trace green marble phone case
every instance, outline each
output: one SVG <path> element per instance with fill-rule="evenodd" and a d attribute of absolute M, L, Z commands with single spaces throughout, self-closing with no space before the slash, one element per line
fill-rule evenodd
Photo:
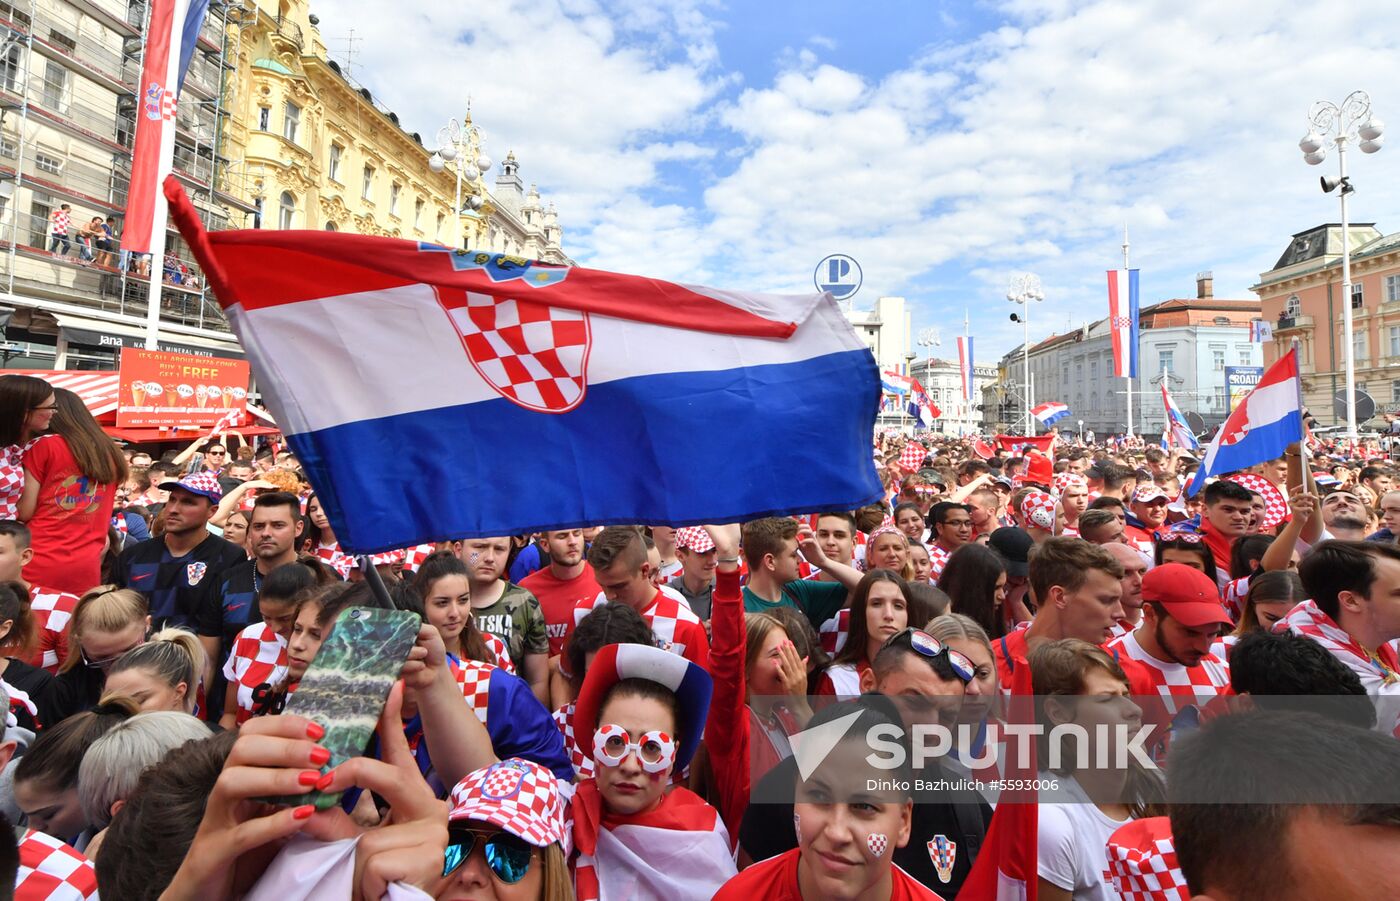
<path fill-rule="evenodd" d="M 416 640 L 422 621 L 414 612 L 356 607 L 342 611 L 298 686 L 287 701 L 284 713 L 299 715 L 315 721 L 327 730 L 319 744 L 331 752 L 331 759 L 322 769 L 323 773 L 364 752 L 375 729 L 385 701 Z M 328 809 L 339 803 L 340 793 L 311 792 L 301 796 L 266 799 L 274 803 L 295 806 L 312 803 L 319 809 Z"/>

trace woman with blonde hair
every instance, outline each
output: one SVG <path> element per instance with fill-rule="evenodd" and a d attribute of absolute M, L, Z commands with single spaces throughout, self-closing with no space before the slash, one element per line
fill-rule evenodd
<path fill-rule="evenodd" d="M 891 525 L 878 527 L 871 533 L 867 542 L 865 562 L 867 570 L 882 569 L 890 570 L 907 582 L 914 578 L 914 569 L 911 559 L 909 538 L 898 529 Z"/>
<path fill-rule="evenodd" d="M 1077 639 L 1063 639 L 1042 644 L 1028 655 L 1038 723 L 1043 728 L 1036 742 L 1041 778 L 1057 786 L 1040 794 L 1038 850 L 1039 897 L 1048 901 L 1089 901 L 1111 896 L 1103 877 L 1108 868 L 1105 846 L 1114 832 L 1132 819 L 1155 815 L 1166 796 L 1161 780 L 1130 759 L 1126 766 L 1078 766 L 1081 762 L 1118 758 L 1132 733 L 1141 726 L 1141 711 L 1130 697 L 1129 680 L 1117 662 L 1102 648 Z M 1051 731 L 1066 725 L 1080 727 L 1082 741 L 1064 734 L 1052 742 Z"/>
<path fill-rule="evenodd" d="M 133 699 L 141 711 L 172 711 L 195 714 L 198 691 L 207 662 L 206 654 L 197 637 L 191 631 L 170 627 L 157 632 L 146 642 L 121 655 L 112 665 L 107 674 L 104 696 L 123 695 Z"/>
<path fill-rule="evenodd" d="M 149 606 L 145 597 L 134 590 L 118 588 L 114 585 L 102 585 L 88 591 L 79 600 L 70 619 L 68 640 L 70 651 L 54 684 L 54 705 L 60 718 L 89 709 L 98 703 L 104 689 L 107 673 L 122 655 L 147 641 L 150 628 Z"/>

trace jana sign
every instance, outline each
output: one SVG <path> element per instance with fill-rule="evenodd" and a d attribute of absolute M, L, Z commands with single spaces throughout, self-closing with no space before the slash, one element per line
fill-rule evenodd
<path fill-rule="evenodd" d="M 213 426 L 232 410 L 246 411 L 249 365 L 247 361 L 219 359 L 135 348 L 123 348 L 121 352 L 117 422 L 119 428 L 148 427 Z"/>
<path fill-rule="evenodd" d="M 1232 413 L 1239 404 L 1258 384 L 1264 371 L 1263 367 L 1225 367 L 1225 375 L 1226 385 L 1229 396 L 1229 409 Z"/>
<path fill-rule="evenodd" d="M 862 284 L 863 276 L 861 268 L 855 259 L 843 254 L 833 254 L 823 259 L 816 268 L 814 275 L 814 282 L 818 290 L 830 292 L 837 301 L 849 299 L 857 293 Z"/>

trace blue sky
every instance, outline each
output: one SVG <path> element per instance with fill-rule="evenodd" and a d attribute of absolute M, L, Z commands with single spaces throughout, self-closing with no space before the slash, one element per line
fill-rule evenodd
<path fill-rule="evenodd" d="M 917 328 L 938 325 L 951 335 L 968 308 L 983 363 L 1021 341 L 1004 294 L 1013 272 L 1038 273 L 1048 298 L 1032 312 L 1033 337 L 1104 315 L 1104 270 L 1119 264 L 1122 226 L 1128 224 L 1145 303 L 1193 294 L 1196 272 L 1213 270 L 1217 296 L 1242 298 L 1295 232 L 1338 217 L 1336 200 L 1318 191 L 1317 175 L 1335 172 L 1335 155 L 1317 169 L 1304 164 L 1297 147 L 1310 103 L 1368 89 L 1380 118 L 1400 119 L 1400 8 L 1384 4 L 1280 5 L 1262 0 L 918 2 L 710 2 L 703 0 L 482 0 L 469 6 L 399 0 L 393 29 L 380 27 L 383 5 L 369 0 L 324 0 L 315 4 L 323 37 L 334 52 L 352 26 L 359 39 L 355 75 L 400 114 L 406 127 L 429 135 L 471 101 L 495 160 L 515 149 L 523 177 L 558 205 L 567 250 L 583 265 L 736 289 L 810 291 L 813 268 L 829 252 L 851 253 L 866 272 L 857 307 L 888 293 L 909 298 Z M 1400 148 L 1351 157 L 1353 219 L 1400 231 Z"/>

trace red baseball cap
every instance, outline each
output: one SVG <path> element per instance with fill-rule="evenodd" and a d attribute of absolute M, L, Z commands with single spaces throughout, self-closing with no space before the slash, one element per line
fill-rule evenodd
<path fill-rule="evenodd" d="M 1160 603 L 1171 617 L 1187 627 L 1198 627 L 1213 624 L 1234 625 L 1220 601 L 1216 581 L 1199 570 L 1181 563 L 1167 563 L 1155 567 L 1144 576 L 1142 586 L 1142 601 Z"/>

